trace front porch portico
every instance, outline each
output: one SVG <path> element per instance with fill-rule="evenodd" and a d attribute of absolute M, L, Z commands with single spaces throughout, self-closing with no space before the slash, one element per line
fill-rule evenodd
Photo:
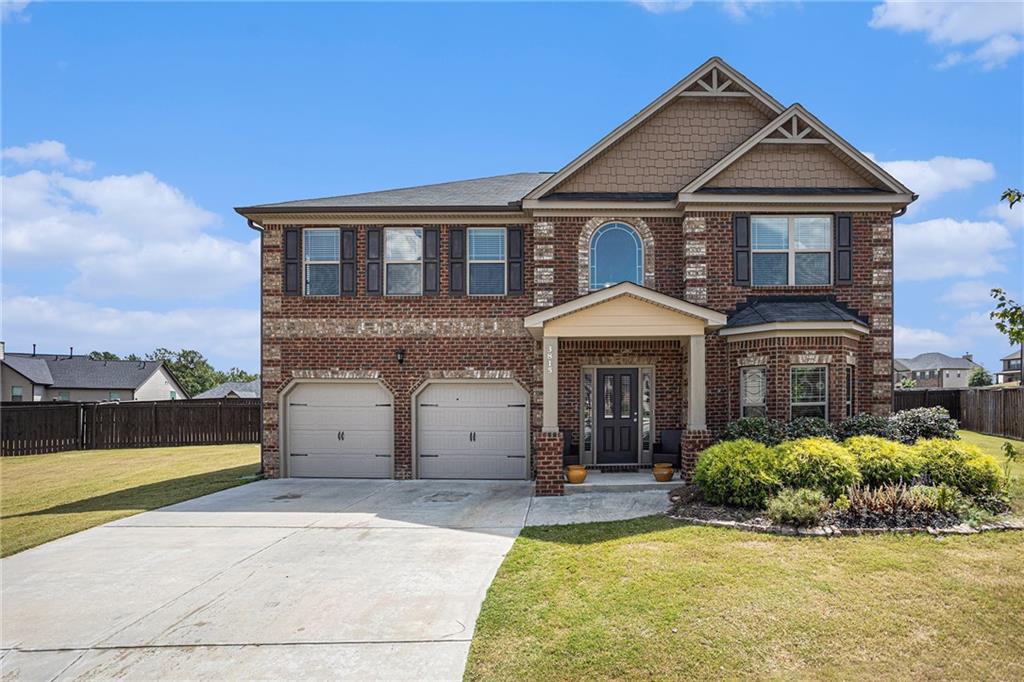
<path fill-rule="evenodd" d="M 542 382 L 543 396 L 542 426 L 534 444 L 538 494 L 560 494 L 562 490 L 562 432 L 566 423 L 574 423 L 575 415 L 560 414 L 560 404 L 576 404 L 564 399 L 566 387 L 559 382 L 559 354 L 568 340 L 577 346 L 588 341 L 607 342 L 621 348 L 635 342 L 646 349 L 656 343 L 664 363 L 667 348 L 675 348 L 668 355 L 681 376 L 663 376 L 654 381 L 656 360 L 587 359 L 579 371 L 580 357 L 573 357 L 574 365 L 569 366 L 581 376 L 572 378 L 571 392 L 582 386 L 579 448 L 586 464 L 596 466 L 642 465 L 654 440 L 652 407 L 661 395 L 685 385 L 685 396 L 674 396 L 666 404 L 678 405 L 678 412 L 661 421 L 685 428 L 682 445 L 684 453 L 693 446 L 704 447 L 711 437 L 707 432 L 706 408 L 705 335 L 726 325 L 726 316 L 718 312 L 627 282 L 594 292 L 526 318 L 525 327 L 542 342 L 543 356 Z"/>

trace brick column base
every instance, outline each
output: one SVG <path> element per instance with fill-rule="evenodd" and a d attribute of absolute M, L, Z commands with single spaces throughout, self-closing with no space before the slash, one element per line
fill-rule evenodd
<path fill-rule="evenodd" d="M 704 430 L 685 430 L 681 442 L 681 463 L 682 467 L 681 478 L 688 483 L 692 483 L 698 454 L 712 444 L 712 435 L 710 431 Z"/>
<path fill-rule="evenodd" d="M 563 441 L 561 433 L 540 433 L 535 436 L 534 441 L 535 495 L 540 496 L 559 496 L 564 494 L 563 453 Z"/>

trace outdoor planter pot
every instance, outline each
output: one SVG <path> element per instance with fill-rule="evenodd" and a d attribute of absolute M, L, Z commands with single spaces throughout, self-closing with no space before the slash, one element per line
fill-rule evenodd
<path fill-rule="evenodd" d="M 674 469 L 671 464 L 663 463 L 654 464 L 653 471 L 653 475 L 656 481 L 661 482 L 666 482 L 672 480 L 674 473 Z"/>
<path fill-rule="evenodd" d="M 569 465 L 566 469 L 566 474 L 569 484 L 580 484 L 585 481 L 587 473 L 586 468 L 582 465 Z"/>

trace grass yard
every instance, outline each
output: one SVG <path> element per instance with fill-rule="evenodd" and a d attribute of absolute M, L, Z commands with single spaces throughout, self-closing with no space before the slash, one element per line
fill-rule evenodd
<path fill-rule="evenodd" d="M 731 530 L 685 525 L 660 516 L 625 522 L 525 529 L 506 559 L 490 589 L 479 619 L 466 674 L 468 680 L 672 679 L 764 677 L 830 679 L 1023 679 L 1024 665 L 1018 644 L 1024 639 L 1024 532 L 945 538 L 893 535 L 821 539 L 776 537 Z"/>
<path fill-rule="evenodd" d="M 259 446 L 255 444 L 79 451 L 60 453 L 0 458 L 0 556 L 6 556 L 63 536 L 117 519 L 207 494 L 253 480 L 259 469 Z"/>
<path fill-rule="evenodd" d="M 690 526 L 660 516 L 623 522 L 525 529 L 502 565 L 482 607 L 465 676 L 468 680 L 681 679 L 705 678 L 896 679 L 1024 679 L 1024 661 L 1018 644 L 1024 639 L 1024 533 L 1014 532 L 936 539 L 926 535 L 889 535 L 822 539 L 777 537 L 724 529 Z M 1003 461 L 1002 439 L 963 431 L 960 436 Z M 1024 467 L 1016 465 L 1016 502 L 1020 502 Z"/>

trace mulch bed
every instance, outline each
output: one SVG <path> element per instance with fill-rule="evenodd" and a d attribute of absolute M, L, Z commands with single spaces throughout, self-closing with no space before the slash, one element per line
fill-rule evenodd
<path fill-rule="evenodd" d="M 1006 516 L 975 528 L 963 523 L 941 526 L 845 527 L 834 520 L 826 525 L 810 528 L 801 528 L 774 525 L 763 510 L 756 510 L 707 504 L 701 500 L 699 491 L 693 485 L 684 485 L 669 491 L 669 497 L 672 507 L 667 514 L 671 518 L 693 524 L 736 529 L 778 535 L 828 537 L 847 535 L 868 535 L 888 533 L 928 533 L 932 535 L 968 535 L 988 531 L 1011 530 L 1024 530 L 1024 519 Z"/>

